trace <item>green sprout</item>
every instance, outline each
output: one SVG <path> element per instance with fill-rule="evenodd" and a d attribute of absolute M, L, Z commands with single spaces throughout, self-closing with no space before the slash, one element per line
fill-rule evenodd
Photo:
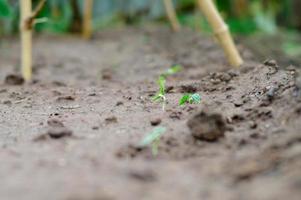
<path fill-rule="evenodd" d="M 174 65 L 167 70 L 167 71 L 160 75 L 158 80 L 157 82 L 159 86 L 159 91 L 156 95 L 152 97 L 152 101 L 157 102 L 161 102 L 162 104 L 162 110 L 165 111 L 166 103 L 167 99 L 166 101 L 166 79 L 167 77 L 176 73 L 177 73 L 182 70 L 182 66 L 180 65 Z"/>
<path fill-rule="evenodd" d="M 181 71 L 183 68 L 181 65 L 174 65 L 167 70 L 166 69 L 166 73 L 165 71 L 161 76 L 167 77 L 175 74 Z"/>
<path fill-rule="evenodd" d="M 159 90 L 159 91 L 156 95 L 152 97 L 152 101 L 157 102 L 161 102 L 162 104 L 162 110 L 165 111 L 166 101 L 166 96 L 165 98 L 166 92 L 165 86 L 166 82 L 166 81 L 165 77 L 161 75 L 158 80 Z"/>
<path fill-rule="evenodd" d="M 157 127 L 153 129 L 153 131 L 146 136 L 144 138 L 141 142 L 139 146 L 142 147 L 151 146 L 153 156 L 157 156 L 158 154 L 158 148 L 160 141 L 162 135 L 166 132 L 166 128 L 164 127 Z"/>
<path fill-rule="evenodd" d="M 180 100 L 179 103 L 180 107 L 181 106 L 187 103 L 192 104 L 199 104 L 201 101 L 201 96 L 199 94 L 195 93 L 193 94 L 184 94 Z"/>

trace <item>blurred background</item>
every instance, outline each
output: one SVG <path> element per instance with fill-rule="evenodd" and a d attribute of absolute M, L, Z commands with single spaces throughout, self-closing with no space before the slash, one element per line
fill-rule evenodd
<path fill-rule="evenodd" d="M 268 55 L 283 62 L 294 64 L 301 64 L 301 39 L 300 35 L 301 27 L 301 0 L 214 0 L 236 39 L 247 46 L 256 53 L 259 57 Z M 169 25 L 165 13 L 163 2 L 162 0 L 94 0 L 93 26 L 95 31 L 114 27 L 139 26 L 151 23 L 157 23 Z M 79 32 L 81 28 L 81 21 L 83 0 L 47 0 L 47 5 L 41 12 L 39 17 L 48 17 L 47 23 L 38 24 L 35 28 L 37 32 L 43 32 L 66 33 Z M 211 30 L 201 12 L 197 9 L 195 0 L 174 0 L 174 4 L 176 8 L 179 19 L 183 26 L 189 27 L 197 31 L 210 34 Z M 19 20 L 19 0 L 0 0 L 0 36 L 8 36 L 17 33 Z M 33 0 L 34 4 L 39 1 Z"/>

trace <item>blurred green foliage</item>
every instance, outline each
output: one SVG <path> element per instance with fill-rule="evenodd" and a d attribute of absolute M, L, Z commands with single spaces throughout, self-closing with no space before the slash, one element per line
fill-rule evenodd
<path fill-rule="evenodd" d="M 0 17 L 7 17 L 11 15 L 10 7 L 9 6 L 6 0 L 0 0 L 0 12 L 1 10 L 0 15 Z"/>
<path fill-rule="evenodd" d="M 295 8 L 301 5 L 300 0 L 215 0 L 221 13 L 226 20 L 233 32 L 245 34 L 249 34 L 258 31 L 271 34 L 276 32 L 279 26 L 283 26 L 287 28 L 301 28 L 301 13 Z M 163 5 L 162 0 L 94 0 L 94 6 L 93 21 L 94 29 L 100 29 L 104 27 L 131 24 L 139 24 L 154 20 L 162 22 L 166 21 L 165 12 Z M 78 29 L 80 28 L 80 20 L 82 13 L 83 0 L 48 0 L 46 6 L 41 12 L 39 17 L 48 17 L 47 23 L 40 24 L 36 26 L 36 31 L 66 32 Z M 174 0 L 179 19 L 185 25 L 205 31 L 210 31 L 208 24 L 196 7 L 196 0 Z M 18 30 L 19 10 L 19 0 L 0 0 L 0 34 L 10 34 Z M 38 1 L 33 0 L 35 6 Z"/>

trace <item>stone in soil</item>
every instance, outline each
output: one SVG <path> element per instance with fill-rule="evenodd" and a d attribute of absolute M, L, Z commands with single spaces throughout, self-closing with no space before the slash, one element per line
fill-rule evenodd
<path fill-rule="evenodd" d="M 113 74 L 114 73 L 112 69 L 107 68 L 105 70 L 104 68 L 101 72 L 103 81 L 104 80 L 112 80 Z"/>
<path fill-rule="evenodd" d="M 140 171 L 136 170 L 132 170 L 129 172 L 129 176 L 134 179 L 138 181 L 145 182 L 152 182 L 156 180 L 156 178 L 154 172 L 146 170 L 138 170 Z"/>
<path fill-rule="evenodd" d="M 75 99 L 75 97 L 70 95 L 66 96 L 62 96 L 57 98 L 57 101 L 74 101 Z"/>
<path fill-rule="evenodd" d="M 150 121 L 150 122 L 152 126 L 156 126 L 160 124 L 162 121 L 160 118 L 152 118 Z"/>
<path fill-rule="evenodd" d="M 105 119 L 105 123 L 107 124 L 111 124 L 116 123 L 118 122 L 117 118 L 114 116 L 110 117 L 109 117 Z"/>
<path fill-rule="evenodd" d="M 224 137 L 224 134 L 227 129 L 224 119 L 220 114 L 211 113 L 207 113 L 202 111 L 188 120 L 187 125 L 189 127 L 191 134 L 195 139 L 213 142 L 216 141 L 221 138 Z"/>
<path fill-rule="evenodd" d="M 59 139 L 64 137 L 68 137 L 72 136 L 73 132 L 72 134 L 72 131 L 65 127 L 52 127 L 48 130 L 47 134 L 51 137 L 49 138 L 55 139 Z"/>

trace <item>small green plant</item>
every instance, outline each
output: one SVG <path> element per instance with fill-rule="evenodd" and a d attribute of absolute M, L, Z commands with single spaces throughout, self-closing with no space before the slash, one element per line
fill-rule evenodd
<path fill-rule="evenodd" d="M 162 110 L 165 111 L 166 101 L 166 96 L 165 98 L 166 90 L 165 88 L 166 80 L 164 76 L 160 76 L 157 82 L 158 82 L 159 87 L 159 91 L 156 95 L 152 97 L 152 101 L 157 102 L 161 102 L 162 104 Z"/>
<path fill-rule="evenodd" d="M 180 100 L 179 103 L 180 107 L 181 106 L 187 103 L 192 104 L 199 104 L 201 101 L 201 96 L 199 94 L 195 93 L 193 94 L 184 94 Z"/>
<path fill-rule="evenodd" d="M 162 110 L 165 111 L 166 103 L 166 79 L 167 77 L 176 73 L 177 73 L 182 70 L 182 66 L 180 65 L 174 65 L 167 70 L 167 71 L 160 75 L 158 80 L 157 82 L 159 86 L 159 91 L 156 95 L 152 97 L 152 101 L 157 102 L 163 103 L 162 104 Z"/>
<path fill-rule="evenodd" d="M 157 156 L 158 154 L 158 148 L 160 141 L 162 135 L 166 132 L 166 128 L 164 127 L 157 127 L 153 129 L 153 131 L 146 136 L 144 138 L 141 142 L 139 146 L 142 147 L 151 146 L 153 156 Z"/>

